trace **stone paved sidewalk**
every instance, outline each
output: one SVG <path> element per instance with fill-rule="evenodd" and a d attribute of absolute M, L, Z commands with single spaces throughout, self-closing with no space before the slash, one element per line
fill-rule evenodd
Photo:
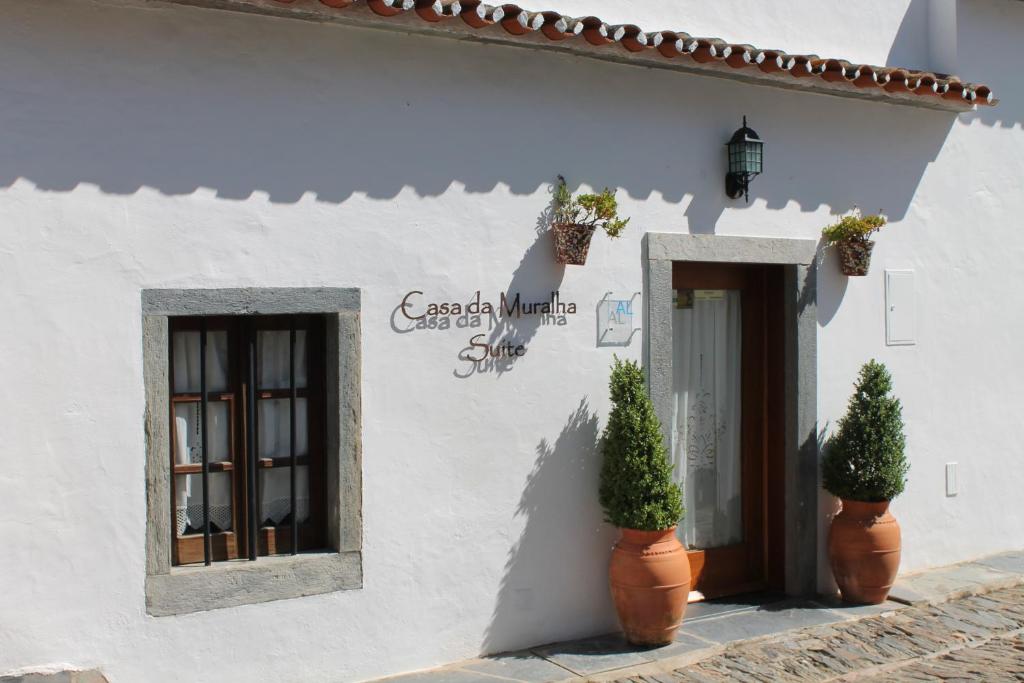
<path fill-rule="evenodd" d="M 763 642 L 738 645 L 694 665 L 663 674 L 627 676 L 619 680 L 632 683 L 707 683 L 729 681 L 766 681 L 789 682 L 854 680 L 933 681 L 953 680 L 976 681 L 1024 681 L 1024 646 L 1020 638 L 1024 625 L 1024 585 L 929 606 L 916 607 L 852 622 L 805 629 Z"/>
<path fill-rule="evenodd" d="M 618 633 L 456 663 L 447 667 L 385 679 L 390 683 L 540 683 L 564 681 L 612 681 L 642 683 L 733 681 L 947 680 L 1024 681 L 1024 655 L 1021 632 L 1024 627 L 1024 550 L 901 577 L 891 595 L 893 601 L 877 606 L 848 606 L 834 599 L 799 600 L 759 597 L 691 604 L 676 642 L 654 650 L 629 646 Z"/>

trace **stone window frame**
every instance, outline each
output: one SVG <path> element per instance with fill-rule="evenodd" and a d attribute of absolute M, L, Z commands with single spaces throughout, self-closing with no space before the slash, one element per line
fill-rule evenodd
<path fill-rule="evenodd" d="M 143 374 L 145 387 L 146 475 L 146 611 L 152 616 L 166 616 L 362 588 L 361 349 L 361 291 L 357 288 L 235 288 L 231 289 L 144 289 L 142 293 Z M 326 317 L 326 395 L 327 527 L 328 551 L 222 562 L 209 566 L 171 566 L 169 378 L 168 320 L 175 316 L 252 315 L 287 315 L 291 314 L 318 314 Z"/>
<path fill-rule="evenodd" d="M 817 343 L 816 268 L 818 241 L 811 239 L 778 238 L 649 232 L 644 235 L 644 289 L 645 293 L 644 354 L 650 396 L 662 425 L 665 448 L 671 448 L 670 424 L 673 407 L 672 270 L 673 262 L 704 262 L 781 265 L 784 269 L 785 434 L 784 475 L 785 592 L 791 595 L 813 595 L 817 594 L 818 552 L 819 439 L 817 416 Z"/>

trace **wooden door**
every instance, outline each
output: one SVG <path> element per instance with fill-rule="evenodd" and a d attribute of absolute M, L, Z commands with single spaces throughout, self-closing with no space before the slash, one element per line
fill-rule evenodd
<path fill-rule="evenodd" d="M 674 302 L 673 360 L 676 403 L 672 448 L 676 479 L 683 485 L 687 511 L 679 532 L 688 548 L 694 589 L 709 598 L 782 586 L 782 486 L 781 453 L 784 437 L 782 313 L 782 271 L 778 266 L 696 263 L 675 263 L 673 272 Z"/>

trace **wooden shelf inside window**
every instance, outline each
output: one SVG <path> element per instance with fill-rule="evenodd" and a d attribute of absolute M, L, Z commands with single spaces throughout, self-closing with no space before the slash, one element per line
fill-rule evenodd
<path fill-rule="evenodd" d="M 174 464 L 174 474 L 178 475 L 187 474 L 200 474 L 202 471 L 202 463 L 191 463 L 187 464 Z M 209 472 L 225 472 L 234 471 L 234 463 L 227 461 L 209 462 Z"/>
<path fill-rule="evenodd" d="M 291 526 L 282 526 L 270 527 L 264 526 L 259 529 L 258 533 L 259 555 L 269 555 L 286 554 L 291 552 Z M 318 532 L 306 522 L 300 522 L 299 527 L 299 551 L 312 550 L 320 547 L 321 543 Z"/>
<path fill-rule="evenodd" d="M 287 554 L 291 553 L 291 528 L 288 524 L 274 527 L 264 526 L 258 530 L 257 538 L 259 556 Z M 178 565 L 202 565 L 204 558 L 202 544 L 202 533 L 177 537 Z M 236 534 L 232 531 L 210 533 L 214 561 L 224 561 L 238 556 L 237 541 Z M 305 521 L 299 524 L 299 551 L 314 550 L 323 547 L 323 542 L 318 530 Z"/>
<path fill-rule="evenodd" d="M 203 539 L 202 533 L 180 536 L 176 539 L 177 559 L 177 565 L 201 564 L 204 562 Z M 238 556 L 237 540 L 235 531 L 211 532 L 212 560 L 219 561 L 231 559 Z"/>
<path fill-rule="evenodd" d="M 261 458 L 257 460 L 257 466 L 262 469 L 283 468 L 288 468 L 291 464 L 291 459 L 288 455 L 283 457 L 265 458 Z M 308 456 L 298 456 L 296 459 L 298 466 L 306 466 L 309 462 Z"/>
<path fill-rule="evenodd" d="M 257 461 L 257 467 L 261 469 L 288 468 L 291 464 L 291 458 L 287 456 L 271 458 L 262 458 Z M 174 464 L 174 474 L 178 475 L 191 474 L 199 474 L 203 471 L 201 463 L 191 463 L 187 464 Z M 226 472 L 235 471 L 234 463 L 227 461 L 209 462 L 209 469 L 210 473 L 219 472 Z M 308 466 L 309 462 L 308 456 L 298 456 L 296 460 L 298 466 Z"/>
<path fill-rule="evenodd" d="M 258 389 L 256 392 L 258 399 L 287 399 L 291 397 L 291 388 L 281 388 L 279 389 Z M 305 388 L 296 388 L 296 394 L 297 398 L 308 398 L 308 390 Z"/>
<path fill-rule="evenodd" d="M 198 391 L 194 393 L 188 392 L 173 393 L 170 400 L 174 403 L 180 403 L 201 402 L 201 395 Z M 231 393 L 221 392 L 207 392 L 207 401 L 225 401 L 230 402 L 235 398 Z"/>

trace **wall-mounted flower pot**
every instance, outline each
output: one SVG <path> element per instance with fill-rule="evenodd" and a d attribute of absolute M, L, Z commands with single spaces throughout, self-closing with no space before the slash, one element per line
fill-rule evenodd
<path fill-rule="evenodd" d="M 864 276 L 868 273 L 874 241 L 859 241 L 845 240 L 837 243 L 842 273 L 848 276 Z"/>
<path fill-rule="evenodd" d="M 621 536 L 612 553 L 609 570 L 610 585 L 614 604 L 624 635 L 630 643 L 646 646 L 662 645 L 673 642 L 676 632 L 682 623 L 690 590 L 691 576 L 686 552 L 678 540 L 674 528 L 654 532 L 621 528 Z"/>
<path fill-rule="evenodd" d="M 555 223 L 553 226 L 556 261 L 561 264 L 578 265 L 585 265 L 592 236 L 595 230 L 594 226 L 575 224 Z"/>
<path fill-rule="evenodd" d="M 901 534 L 899 524 L 889 510 L 889 502 L 862 502 L 842 499 L 842 510 L 834 517 L 830 529 L 828 543 L 828 554 L 834 577 L 844 601 L 859 604 L 879 604 L 885 601 L 894 582 L 898 571 L 901 553 Z"/>

